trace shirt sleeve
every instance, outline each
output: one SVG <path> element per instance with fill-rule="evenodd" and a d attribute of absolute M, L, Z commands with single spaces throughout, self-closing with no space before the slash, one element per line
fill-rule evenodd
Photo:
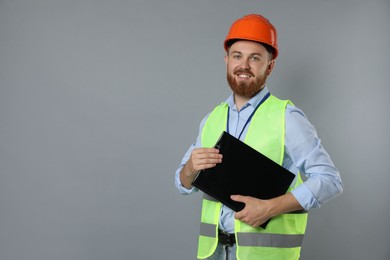
<path fill-rule="evenodd" d="M 315 129 L 308 120 L 303 112 L 298 108 L 288 105 L 286 111 L 285 157 L 284 166 L 290 169 L 295 168 L 295 173 L 298 169 L 306 178 L 304 182 L 291 192 L 304 209 L 317 208 L 326 202 L 332 199 L 343 192 L 343 186 L 338 169 L 334 165 L 329 155 L 323 147 Z"/>
<path fill-rule="evenodd" d="M 181 194 L 186 195 L 198 191 L 198 189 L 194 187 L 190 189 L 185 188 L 182 184 L 180 180 L 180 173 L 186 163 L 189 159 L 193 150 L 194 149 L 200 147 L 201 147 L 201 133 L 204 125 L 208 117 L 208 116 L 204 117 L 200 124 L 199 129 L 198 135 L 195 143 L 191 144 L 181 161 L 181 163 L 175 174 L 175 185 Z"/>

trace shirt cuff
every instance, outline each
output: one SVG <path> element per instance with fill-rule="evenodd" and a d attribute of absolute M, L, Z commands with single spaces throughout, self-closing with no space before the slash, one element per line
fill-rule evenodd
<path fill-rule="evenodd" d="M 185 195 L 190 194 L 196 191 L 198 190 L 194 187 L 193 187 L 190 189 L 185 188 L 181 183 L 178 185 L 178 189 L 181 194 Z"/>
<path fill-rule="evenodd" d="M 293 190 L 291 192 L 296 199 L 305 210 L 309 210 L 311 208 L 319 208 L 320 206 L 319 202 L 317 200 L 311 191 L 307 187 L 304 183 L 303 183 Z"/>
<path fill-rule="evenodd" d="M 190 194 L 196 191 L 198 190 L 194 187 L 193 187 L 190 189 L 185 188 L 182 184 L 180 180 L 180 172 L 183 167 L 181 167 L 176 171 L 175 178 L 175 185 L 180 193 L 184 195 Z"/>

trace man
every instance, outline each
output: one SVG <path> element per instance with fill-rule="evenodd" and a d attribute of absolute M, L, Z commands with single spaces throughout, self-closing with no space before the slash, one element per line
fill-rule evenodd
<path fill-rule="evenodd" d="M 198 248 L 198 259 L 239 259 L 243 260 L 262 259 L 299 259 L 301 246 L 307 223 L 307 209 L 316 208 L 343 192 L 343 187 L 338 170 L 334 166 L 329 156 L 322 146 L 315 130 L 301 110 L 293 106 L 291 102 L 278 99 L 271 94 L 265 84 L 267 78 L 273 70 L 278 53 L 277 36 L 274 26 L 263 16 L 252 14 L 239 19 L 233 23 L 225 40 L 224 47 L 226 51 L 227 81 L 233 92 L 227 100 L 217 107 L 202 120 L 196 143 L 191 146 L 185 155 L 175 177 L 175 185 L 182 194 L 190 194 L 198 190 L 191 184 L 199 171 L 215 166 L 223 160 L 222 155 L 213 147 L 222 131 L 226 131 L 256 149 L 295 174 L 296 178 L 286 194 L 270 200 L 263 200 L 238 194 L 231 196 L 233 200 L 245 203 L 244 210 L 235 212 L 209 196 L 204 196 L 202 206 L 201 227 Z M 259 226 L 271 218 L 265 230 Z M 303 182 L 299 173 L 305 174 L 307 180 Z"/>

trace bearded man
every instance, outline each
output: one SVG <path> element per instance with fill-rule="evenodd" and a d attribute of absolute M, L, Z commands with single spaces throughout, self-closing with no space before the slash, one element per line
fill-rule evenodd
<path fill-rule="evenodd" d="M 238 194 L 231 196 L 232 200 L 245 203 L 243 211 L 235 212 L 210 196 L 204 195 L 202 204 L 201 223 L 197 258 L 202 259 L 240 259 L 244 260 L 261 259 L 299 259 L 302 242 L 304 237 L 309 209 L 318 207 L 342 193 L 343 187 L 339 173 L 322 145 L 314 127 L 310 123 L 302 111 L 287 100 L 281 100 L 270 94 L 266 84 L 267 77 L 272 73 L 278 53 L 276 28 L 262 15 L 251 14 L 243 17 L 233 23 L 225 40 L 227 81 L 233 93 L 227 100 L 219 105 L 202 120 L 198 137 L 185 154 L 175 176 L 175 185 L 182 194 L 190 194 L 198 190 L 191 184 L 199 171 L 214 167 L 224 159 L 217 149 L 213 147 L 219 134 L 225 131 L 258 150 L 296 175 L 295 179 L 286 194 L 269 200 L 263 200 Z M 259 226 L 271 218 L 265 229 Z M 306 180 L 302 181 L 300 174 L 305 174 Z"/>

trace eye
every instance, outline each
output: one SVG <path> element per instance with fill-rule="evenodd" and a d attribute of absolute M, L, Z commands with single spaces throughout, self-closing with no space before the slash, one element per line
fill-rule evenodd
<path fill-rule="evenodd" d="M 251 59 L 252 61 L 256 61 L 256 62 L 261 60 L 259 56 L 252 56 Z"/>
<path fill-rule="evenodd" d="M 232 55 L 233 59 L 239 60 L 241 57 L 242 56 L 238 54 L 234 54 Z"/>

